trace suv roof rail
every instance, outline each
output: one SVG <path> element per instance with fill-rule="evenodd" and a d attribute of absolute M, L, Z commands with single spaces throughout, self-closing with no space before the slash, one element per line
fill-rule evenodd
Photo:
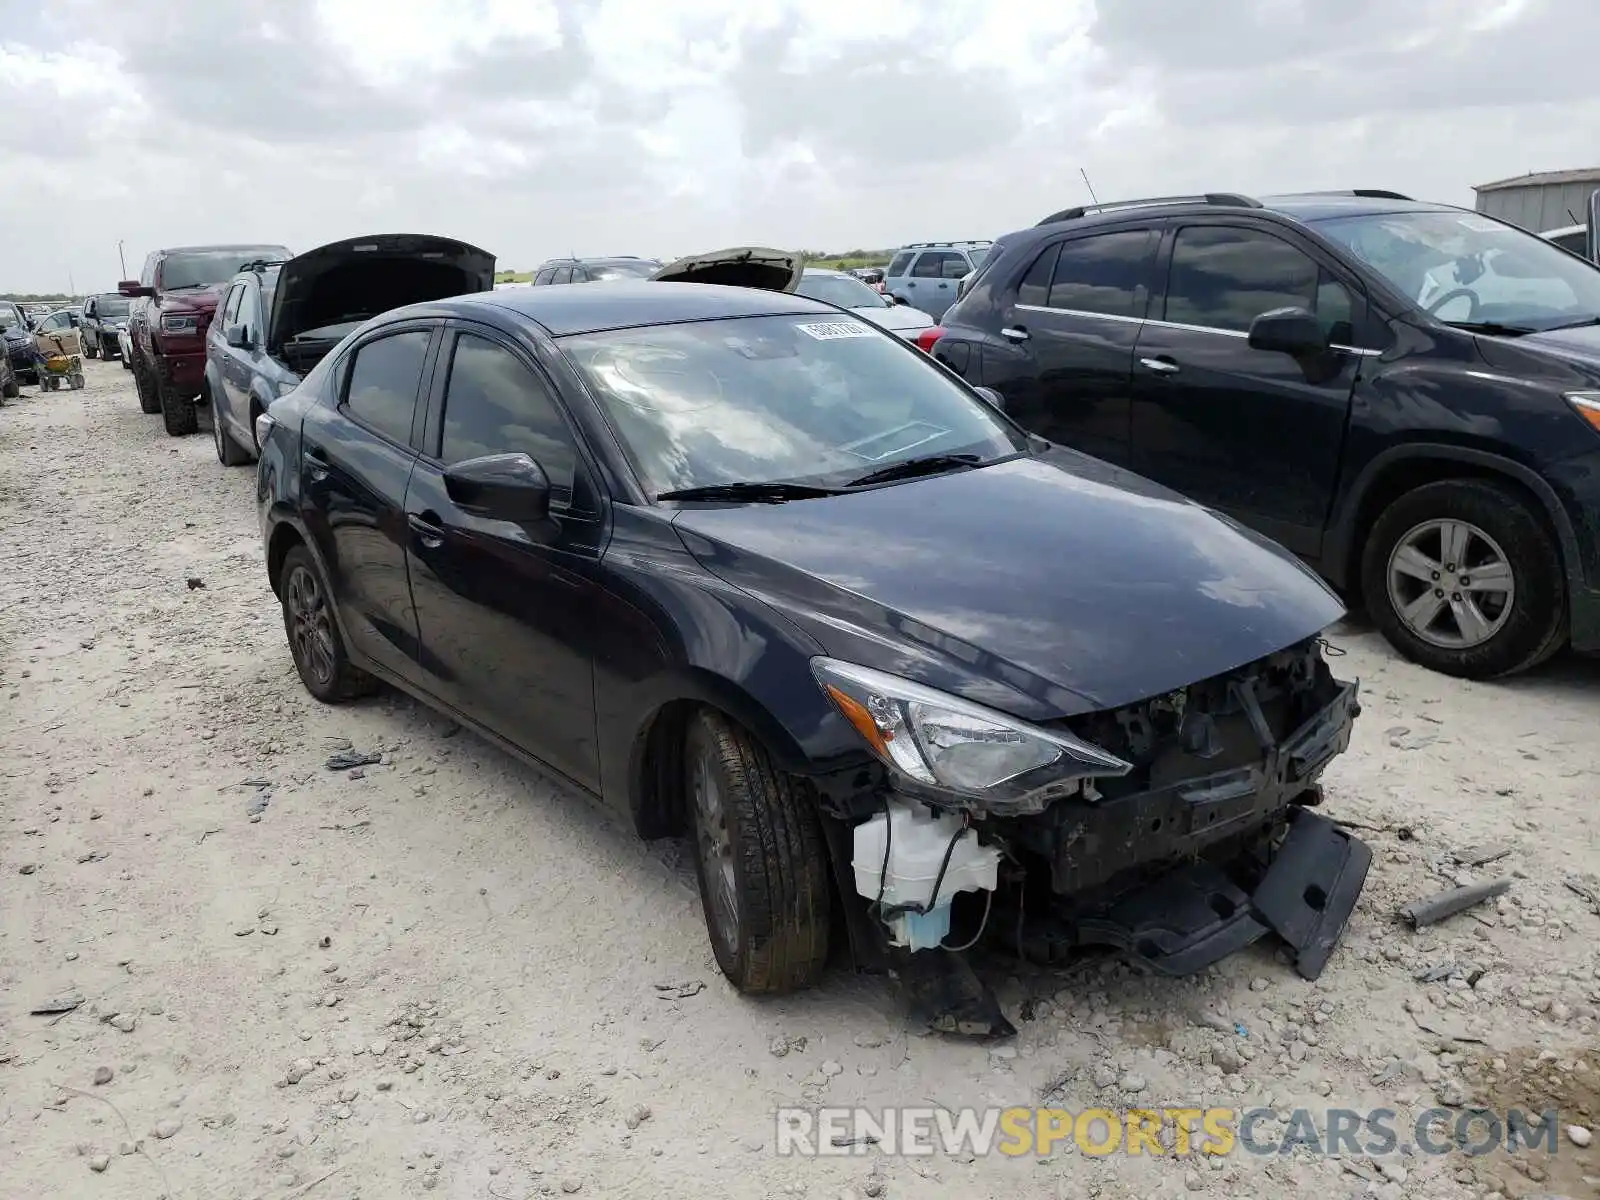
<path fill-rule="evenodd" d="M 899 248 L 901 249 L 945 248 L 965 248 L 992 244 L 991 239 L 970 239 L 972 240 L 949 241 L 937 241 L 906 243 Z"/>
<path fill-rule="evenodd" d="M 1344 189 L 1321 190 L 1297 194 L 1307 196 L 1348 196 L 1365 198 L 1388 199 L 1407 201 L 1414 201 L 1413 197 L 1389 189 L 1366 188 Z"/>
<path fill-rule="evenodd" d="M 287 263 L 288 259 L 277 259 L 273 260 L 259 259 L 244 263 L 239 269 L 239 273 L 250 272 L 259 274 L 269 268 L 281 266 Z"/>
<path fill-rule="evenodd" d="M 1241 194 L 1220 192 L 1145 198 L 1121 201 L 1089 204 L 1059 211 L 1039 221 L 1036 225 L 1041 226 L 1079 219 L 1089 214 L 1134 207 L 1183 204 L 1201 204 L 1230 207 L 1257 208 L 1264 207 L 1260 201 Z"/>

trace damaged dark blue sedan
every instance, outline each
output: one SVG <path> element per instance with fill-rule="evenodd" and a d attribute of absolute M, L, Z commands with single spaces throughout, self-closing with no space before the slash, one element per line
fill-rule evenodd
<path fill-rule="evenodd" d="M 1166 973 L 1190 973 L 1271 932 L 1289 942 L 1304 976 L 1321 972 L 1366 879 L 1369 850 L 1315 810 L 1323 768 L 1348 745 L 1357 693 L 1330 673 L 1321 634 L 1344 610 L 1319 579 L 1273 543 L 1134 475 L 1024 433 L 985 395 L 914 348 L 837 308 L 778 291 L 685 281 L 487 292 L 393 310 L 355 330 L 259 421 L 258 498 L 268 574 L 302 682 L 321 701 L 352 699 L 382 682 L 404 690 L 613 807 L 645 838 L 691 837 L 714 955 L 729 981 L 748 994 L 810 985 L 835 951 L 862 969 L 892 969 L 936 1029 L 1004 1033 L 1006 1020 L 959 950 L 990 941 L 1044 962 L 1099 943 Z"/>

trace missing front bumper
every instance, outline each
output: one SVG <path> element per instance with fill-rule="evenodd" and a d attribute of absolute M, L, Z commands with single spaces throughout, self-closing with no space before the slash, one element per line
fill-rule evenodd
<path fill-rule="evenodd" d="M 1303 808 L 1291 811 L 1288 830 L 1270 865 L 1252 892 L 1247 894 L 1219 868 L 1207 862 L 1187 863 L 1121 899 L 1101 913 L 1080 918 L 1073 924 L 1079 944 L 1113 946 L 1154 971 L 1172 976 L 1196 973 L 1274 931 L 1294 950 L 1296 971 L 1307 980 L 1320 976 L 1340 938 L 1364 886 L 1372 859 L 1371 849 L 1329 819 Z"/>

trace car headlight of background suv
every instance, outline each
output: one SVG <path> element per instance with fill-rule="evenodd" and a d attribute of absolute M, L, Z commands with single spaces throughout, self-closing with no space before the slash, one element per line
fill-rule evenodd
<path fill-rule="evenodd" d="M 1049 730 L 893 675 L 821 656 L 811 660 L 812 673 L 826 694 L 890 771 L 897 789 L 924 797 L 931 803 L 1007 815 L 1039 812 L 1054 798 L 1077 791 L 1085 779 L 1126 775 L 1133 765 L 1065 732 Z"/>

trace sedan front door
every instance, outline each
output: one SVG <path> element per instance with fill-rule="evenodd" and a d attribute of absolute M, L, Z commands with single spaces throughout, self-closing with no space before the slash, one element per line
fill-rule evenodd
<path fill-rule="evenodd" d="M 1141 329 L 1135 354 L 1132 440 L 1134 470 L 1230 515 L 1307 557 L 1317 557 L 1338 476 L 1352 394 L 1366 351 L 1357 347 L 1366 323 L 1364 296 L 1356 283 L 1273 230 L 1212 222 L 1183 225 L 1169 235 L 1167 282 L 1160 320 L 1148 320 Z M 1250 348 L 1247 331 L 1256 315 L 1285 306 L 1309 309 L 1319 317 L 1332 349 L 1304 357 Z"/>
<path fill-rule="evenodd" d="M 528 355 L 495 331 L 465 325 L 453 328 L 440 358 L 442 379 L 433 388 L 425 455 L 417 463 L 406 497 L 410 574 L 420 635 L 424 686 L 485 727 L 592 791 L 600 791 L 593 684 L 593 638 L 601 623 L 599 559 L 604 533 L 601 507 L 552 386 Z M 548 517 L 523 523 L 491 518 L 455 503 L 445 473 L 453 465 L 486 455 L 523 452 L 541 466 L 552 486 Z"/>
<path fill-rule="evenodd" d="M 383 328 L 354 346 L 337 368 L 336 403 L 308 406 L 302 426 L 301 494 L 303 519 L 330 576 L 333 594 L 349 644 L 367 659 L 404 679 L 417 679 L 417 622 L 411 601 L 406 554 L 410 536 L 403 505 L 417 455 L 414 446 L 422 425 L 419 399 L 431 360 L 434 341 L 442 333 L 439 322 L 418 322 Z"/>

